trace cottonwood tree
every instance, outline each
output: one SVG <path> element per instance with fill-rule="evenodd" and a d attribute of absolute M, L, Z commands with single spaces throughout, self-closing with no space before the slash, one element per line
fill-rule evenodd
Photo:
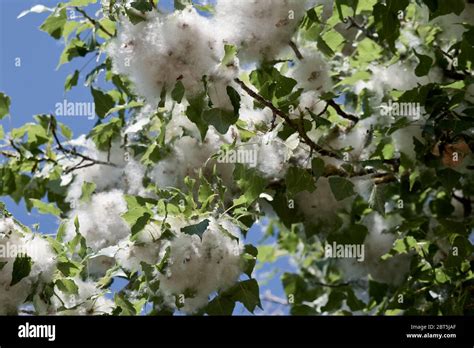
<path fill-rule="evenodd" d="M 473 314 L 472 234 L 474 94 L 473 64 L 474 52 L 474 3 L 462 0 L 318 0 L 222 0 L 193 3 L 175 0 L 173 12 L 164 12 L 155 0 L 119 1 L 71 0 L 50 9 L 39 5 L 26 12 L 50 12 L 40 29 L 65 45 L 58 65 L 84 57 L 86 64 L 66 78 L 64 90 L 89 88 L 98 120 L 90 133 L 77 136 L 54 114 L 34 116 L 36 121 L 6 132 L 1 128 L 0 194 L 61 219 L 58 231 L 31 232 L 1 206 L 0 239 L 2 250 L 21 249 L 16 258 L 4 253 L 0 259 L 0 313 L 148 315 L 183 313 L 200 315 L 231 314 L 239 301 L 250 313 L 266 304 L 261 301 L 254 266 L 288 254 L 297 269 L 280 277 L 288 298 L 278 301 L 293 314 Z M 276 237 L 275 246 L 244 244 L 250 227 L 263 221 L 266 235 Z M 326 253 L 328 245 L 363 246 L 364 258 L 340 258 Z M 9 115 L 10 97 L 0 94 L 0 119 Z M 110 291 L 111 282 L 120 277 L 128 284 L 119 291 Z"/>

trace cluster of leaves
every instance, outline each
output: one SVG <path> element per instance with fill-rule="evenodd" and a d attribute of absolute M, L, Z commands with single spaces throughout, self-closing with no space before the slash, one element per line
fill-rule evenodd
<path fill-rule="evenodd" d="M 329 105 L 319 116 L 306 109 L 297 120 L 286 116 L 296 108 L 303 90 L 297 88 L 297 81 L 283 75 L 278 61 L 261 63 L 245 80 L 254 87 L 255 108 L 270 107 L 284 122 L 277 136 L 284 141 L 296 134 L 310 149 L 311 170 L 292 164 L 283 180 L 269 182 L 256 170 L 237 164 L 233 173 L 236 189 L 225 187 L 214 169 L 204 169 L 198 179 L 185 178 L 185 190 L 157 188 L 150 182 L 147 188 L 157 194 L 155 199 L 127 195 L 128 212 L 122 216 L 132 227 L 132 239 L 150 223 L 161 225 L 161 238 L 174 238 L 167 221 L 154 221 L 153 216 L 180 216 L 203 221 L 183 229 L 183 233 L 203 235 L 210 215 L 227 213 L 244 233 L 261 217 L 258 202 L 262 195 L 269 195 L 277 217 L 271 221 L 266 234 L 276 236 L 277 244 L 271 251 L 246 245 L 244 257 L 247 279 L 216 295 L 200 314 L 232 314 L 236 302 L 241 302 L 251 312 L 261 305 L 258 282 L 251 276 L 257 257 L 262 262 L 272 262 L 281 255 L 292 255 L 299 265 L 298 273 L 284 273 L 282 280 L 292 314 L 349 313 L 412 314 L 454 314 L 473 313 L 472 243 L 468 240 L 473 228 L 471 201 L 474 184 L 473 171 L 460 173 L 450 159 L 454 151 L 467 158 L 473 147 L 474 109 L 472 105 L 461 112 L 453 110 L 463 101 L 467 86 L 474 82 L 471 72 L 474 54 L 474 26 L 468 26 L 460 41 L 455 43 L 445 52 L 436 42 L 437 28 L 431 24 L 417 24 L 417 3 L 407 0 L 336 0 L 334 13 L 326 19 L 321 5 L 308 10 L 298 29 L 302 39 L 313 43 L 336 66 L 343 66 L 343 57 L 349 62 L 349 68 L 334 69 L 335 89 L 321 98 Z M 13 130 L 6 136 L 0 125 L 0 138 L 7 146 L 1 153 L 5 159 L 0 166 L 0 195 L 12 197 L 16 202 L 24 199 L 28 210 L 35 209 L 64 219 L 71 208 L 65 200 L 67 187 L 61 186 L 61 177 L 83 165 L 105 164 L 62 145 L 61 141 L 73 139 L 72 131 L 52 115 L 36 115 L 35 121 Z M 390 126 L 377 126 L 370 135 L 376 149 L 368 161 L 348 160 L 339 169 L 325 164 L 320 155 L 329 155 L 341 160 L 346 149 L 327 149 L 324 142 L 337 130 L 349 127 L 355 118 L 342 110 L 352 110 L 361 119 L 371 116 L 374 111 L 370 104 L 371 90 L 354 93 L 354 84 L 371 79 L 370 64 L 416 62 L 415 76 L 426 76 L 435 68 L 443 71 L 443 82 L 426 84 L 405 92 L 391 91 L 383 100 L 421 103 L 428 115 L 423 125 L 423 143 L 415 139 L 417 158 L 411 159 L 403 153 L 397 155 L 390 137 L 397 130 L 412 126 L 405 117 Z M 98 122 L 88 135 L 101 151 L 110 151 L 113 140 L 120 139 L 123 147 L 144 165 L 154 165 L 169 154 L 171 143 L 164 141 L 170 111 L 164 108 L 165 91 L 160 104 L 150 123 L 133 143 L 122 136 L 123 129 L 142 105 L 126 78 L 113 73 L 110 58 L 104 58 L 87 75 L 77 69 L 66 79 L 65 92 L 75 87 L 82 77 L 91 90 Z M 373 210 L 384 216 L 387 201 L 398 207 L 389 214 L 399 214 L 403 219 L 392 249 L 383 259 L 402 254 L 412 255 L 410 271 L 403 283 L 396 286 L 373 281 L 345 283 L 335 261 L 324 258 L 323 243 L 361 244 L 369 231 L 360 221 Z M 137 0 L 127 7 L 116 0 L 109 0 L 105 16 L 99 19 L 90 17 L 85 9 L 96 0 L 73 0 L 58 5 L 41 26 L 41 30 L 66 43 L 58 66 L 78 57 L 99 56 L 115 33 L 118 18 L 125 14 L 134 24 L 145 20 L 145 12 L 156 11 L 157 1 Z M 116 276 L 128 279 L 128 285 L 114 296 L 117 316 L 142 314 L 147 303 L 161 310 L 152 310 L 149 314 L 173 314 L 157 291 L 156 273 L 165 271 L 168 252 L 157 265 L 142 264 L 143 272 L 127 273 L 116 266 L 97 282 L 105 292 Z M 65 222 L 51 241 L 58 256 L 58 271 L 52 283 L 39 292 L 42 299 L 50 299 L 55 286 L 66 293 L 77 294 L 78 289 L 72 278 L 87 275 L 87 261 L 96 256 L 87 246 L 76 219 L 77 236 L 70 242 L 63 242 Z M 214 108 L 206 91 L 189 101 L 185 114 L 199 129 L 203 140 L 211 125 L 224 135 L 233 124 L 239 130 L 241 140 L 246 141 L 254 135 L 239 118 L 240 96 L 231 86 L 226 91 L 234 107 L 233 111 Z M 319 234 L 320 228 L 306 220 L 298 207 L 290 204 L 299 192 L 316 190 L 319 177 L 329 177 L 329 185 L 337 202 L 354 197 L 351 209 L 335 215 L 331 233 Z M 400 53 L 396 47 L 402 28 L 414 24 L 427 55 L 416 51 Z M 451 13 L 460 14 L 466 3 L 462 0 L 449 2 L 440 0 L 418 0 L 429 8 L 431 19 Z M 357 195 L 349 178 L 361 174 L 374 174 L 375 184 L 369 202 Z M 179 80 L 170 92 L 175 103 L 182 103 L 185 93 L 183 85 Z M 11 102 L 8 96 L 0 93 L 0 119 L 8 115 Z M 463 204 L 464 218 L 455 218 L 451 201 L 454 197 Z M 318 129 L 325 134 L 317 144 L 307 137 L 307 132 Z M 80 166 L 64 167 L 61 160 L 70 157 L 82 159 Z M 236 47 L 226 45 L 223 65 L 236 54 Z M 83 186 L 83 199 L 87 200 L 95 189 L 93 183 Z M 96 86 L 101 78 L 114 86 L 107 91 Z M 439 263 L 440 242 L 450 246 Z M 356 295 L 368 287 L 368 302 Z M 314 303 L 325 294 L 328 302 L 319 307 Z M 185 1 L 174 1 L 178 10 L 189 4 Z M 333 102 L 339 96 L 344 96 L 344 106 Z M 202 11 L 212 12 L 212 5 L 198 7 Z M 224 150 L 232 150 L 236 144 L 230 144 Z M 267 133 L 273 129 L 258 129 Z"/>

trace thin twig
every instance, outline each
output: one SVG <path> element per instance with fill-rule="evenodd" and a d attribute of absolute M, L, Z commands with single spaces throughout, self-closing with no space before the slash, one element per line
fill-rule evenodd
<path fill-rule="evenodd" d="M 299 61 L 300 60 L 304 60 L 304 56 L 302 54 L 295 43 L 296 42 L 290 41 L 289 44 Z"/>
<path fill-rule="evenodd" d="M 353 115 L 349 114 L 342 110 L 342 109 L 339 104 L 338 104 L 333 100 L 327 100 L 328 105 L 332 107 L 338 114 L 340 116 L 346 119 L 350 120 L 355 123 L 359 122 L 359 118 Z"/>
<path fill-rule="evenodd" d="M 109 36 L 112 37 L 114 36 L 104 27 L 97 21 L 90 17 L 85 11 L 78 7 L 74 7 L 76 11 L 77 11 L 80 13 L 90 22 L 96 27 L 97 27 L 100 29 Z"/>
<path fill-rule="evenodd" d="M 284 112 L 276 107 L 269 101 L 246 85 L 244 82 L 237 78 L 233 80 L 242 87 L 242 89 L 250 96 L 261 104 L 271 109 L 273 113 L 279 116 L 286 122 L 289 127 L 298 132 L 304 143 L 305 143 L 313 150 L 324 156 L 327 156 L 337 158 L 342 158 L 340 155 L 330 150 L 325 149 L 311 140 L 303 129 L 297 124 Z"/>
<path fill-rule="evenodd" d="M 78 152 L 73 148 L 72 150 L 70 149 L 65 148 L 61 143 L 57 135 L 54 124 L 51 127 L 52 134 L 57 144 L 59 151 L 63 152 L 65 155 L 68 154 L 82 159 L 82 161 L 77 165 L 74 167 L 80 166 L 84 161 L 88 161 L 91 162 L 90 166 L 95 165 L 93 164 L 105 165 L 113 167 L 118 167 L 114 163 L 98 160 L 82 154 Z M 78 168 L 73 169 L 69 168 L 67 171 L 69 172 Z"/>

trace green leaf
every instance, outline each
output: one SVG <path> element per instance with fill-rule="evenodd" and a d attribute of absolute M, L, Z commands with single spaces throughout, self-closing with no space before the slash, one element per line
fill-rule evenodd
<path fill-rule="evenodd" d="M 221 63 L 223 66 L 227 66 L 234 63 L 235 57 L 237 53 L 237 49 L 234 45 L 230 45 L 226 44 L 224 47 L 225 53 Z"/>
<path fill-rule="evenodd" d="M 313 176 L 309 173 L 306 169 L 297 167 L 290 167 L 288 171 L 285 179 L 287 190 L 289 196 L 293 196 L 300 192 L 305 191 L 312 192 L 316 189 Z"/>
<path fill-rule="evenodd" d="M 77 85 L 79 76 L 79 72 L 78 70 L 74 70 L 76 71 L 72 74 L 68 75 L 65 82 L 64 90 L 67 91 L 71 90 L 72 87 Z"/>
<path fill-rule="evenodd" d="M 78 294 L 79 289 L 75 282 L 71 279 L 64 278 L 62 279 L 57 279 L 55 283 L 59 290 L 67 294 Z"/>
<path fill-rule="evenodd" d="M 241 98 L 239 93 L 232 87 L 231 86 L 227 86 L 226 91 L 228 96 L 231 101 L 232 105 L 234 109 L 234 114 L 237 119 L 238 119 L 240 107 Z M 236 121 L 232 123 L 233 124 L 235 124 Z"/>
<path fill-rule="evenodd" d="M 250 279 L 248 280 L 242 281 L 237 284 L 237 290 L 232 296 L 234 300 L 241 302 L 244 306 L 249 312 L 253 313 L 257 306 L 261 308 L 261 304 L 259 294 L 259 287 L 257 281 L 254 279 Z"/>
<path fill-rule="evenodd" d="M 104 118 L 107 114 L 109 110 L 113 108 L 115 104 L 114 99 L 109 94 L 105 93 L 102 91 L 91 87 L 91 92 L 93 96 L 95 105 L 95 109 L 96 113 L 100 118 Z"/>
<path fill-rule="evenodd" d="M 0 93 L 0 120 L 10 113 L 10 106 L 11 102 L 10 97 L 1 92 Z"/>
<path fill-rule="evenodd" d="M 316 125 L 316 128 L 323 126 L 331 127 L 332 125 L 332 123 L 328 120 L 315 114 L 309 109 L 305 110 L 310 114 L 311 117 L 314 121 Z"/>
<path fill-rule="evenodd" d="M 234 179 L 239 187 L 243 193 L 243 196 L 238 200 L 243 203 L 252 204 L 259 196 L 265 189 L 266 181 L 263 177 L 261 177 L 256 169 L 252 169 L 248 168 L 241 164 L 236 164 L 233 174 Z"/>
<path fill-rule="evenodd" d="M 403 11 L 408 6 L 409 2 L 408 0 L 386 0 L 385 4 L 379 2 L 374 5 L 373 10 L 373 14 L 375 22 L 374 24 L 381 41 L 387 43 L 390 49 L 394 52 L 395 50 L 395 42 L 398 38 L 400 34 L 400 21 L 398 17 L 399 11 Z"/>
<path fill-rule="evenodd" d="M 67 220 L 63 220 L 60 225 L 57 232 L 56 237 L 56 239 L 57 241 L 62 243 L 66 235 L 67 229 L 67 224 L 68 226 Z"/>
<path fill-rule="evenodd" d="M 212 125 L 219 133 L 223 134 L 227 133 L 229 127 L 237 122 L 238 118 L 238 113 L 236 116 L 234 111 L 227 110 L 218 108 L 212 108 L 214 109 L 205 110 L 203 113 L 203 119 L 208 125 Z"/>
<path fill-rule="evenodd" d="M 207 133 L 208 128 L 208 124 L 204 121 L 202 116 L 205 108 L 205 104 L 204 93 L 192 99 L 188 100 L 189 104 L 186 110 L 186 115 L 192 123 L 193 122 L 197 126 L 200 132 L 201 136 L 201 140 L 204 140 Z"/>
<path fill-rule="evenodd" d="M 65 4 L 65 6 L 72 7 L 84 7 L 91 4 L 94 4 L 98 1 L 96 0 L 72 0 Z"/>
<path fill-rule="evenodd" d="M 154 164 L 160 161 L 164 156 L 165 155 L 159 144 L 155 143 L 149 146 L 143 155 L 141 159 L 141 162 L 146 165 L 149 165 Z"/>
<path fill-rule="evenodd" d="M 257 306 L 261 308 L 261 304 L 259 294 L 259 287 L 257 282 L 254 278 L 249 280 L 241 281 L 214 298 L 205 309 L 207 313 L 212 315 L 231 315 L 235 306 L 235 302 L 237 301 L 242 303 L 248 311 L 253 313 Z"/>
<path fill-rule="evenodd" d="M 206 307 L 205 312 L 210 315 L 216 316 L 218 315 L 225 316 L 231 316 L 235 307 L 235 300 L 234 302 L 231 298 L 224 296 L 216 296 Z"/>
<path fill-rule="evenodd" d="M 0 270 L 1 272 L 4 267 L 8 262 L 9 261 L 0 261 Z"/>
<path fill-rule="evenodd" d="M 34 147 L 47 143 L 50 139 L 50 138 L 46 131 L 42 126 L 38 124 L 29 123 L 18 129 L 14 129 L 11 134 L 15 138 L 20 138 L 26 133 L 28 136 L 28 144 Z"/>
<path fill-rule="evenodd" d="M 161 273 L 163 274 L 166 272 L 164 272 L 166 268 L 168 265 L 168 261 L 170 256 L 171 250 L 172 249 L 168 246 L 165 250 L 165 254 L 159 263 L 159 264 L 156 265 L 156 269 Z"/>
<path fill-rule="evenodd" d="M 114 298 L 115 303 L 120 310 L 119 315 L 124 316 L 133 316 L 137 314 L 135 308 L 131 302 L 126 298 L 124 294 L 120 293 L 115 293 Z"/>
<path fill-rule="evenodd" d="M 46 203 L 40 200 L 31 198 L 28 200 L 32 203 L 33 207 L 37 208 L 40 213 L 43 214 L 51 214 L 56 216 L 60 216 L 61 212 L 61 210 L 54 205 L 56 204 L 50 203 Z"/>
<path fill-rule="evenodd" d="M 134 108 L 139 108 L 143 106 L 144 104 L 140 102 L 135 101 L 131 101 L 130 103 L 123 105 L 118 105 L 112 108 L 106 113 L 105 117 L 106 117 L 114 113 L 119 111 L 126 110 Z"/>
<path fill-rule="evenodd" d="M 354 189 L 354 184 L 350 181 L 344 178 L 335 176 L 333 176 L 329 178 L 329 182 L 331 190 L 333 194 L 337 201 L 340 201 L 351 196 L 355 194 Z"/>
<path fill-rule="evenodd" d="M 111 143 L 116 137 L 120 136 L 120 133 L 122 122 L 119 118 L 113 118 L 110 122 L 102 124 L 97 126 L 91 131 L 90 135 L 99 150 L 104 151 L 108 151 Z"/>
<path fill-rule="evenodd" d="M 1 124 L 0 126 L 0 140 L 3 140 L 5 132 L 4 134 L 4 131 L 3 127 Z"/>
<path fill-rule="evenodd" d="M 354 293 L 354 291 L 350 288 L 348 288 L 346 292 L 346 302 L 349 307 L 352 311 L 358 311 L 364 309 L 366 306 L 366 304 L 358 298 L 357 297 Z"/>
<path fill-rule="evenodd" d="M 335 56 L 334 55 L 335 53 L 330 47 L 324 40 L 320 35 L 317 40 L 317 46 L 320 51 L 325 55 L 329 57 Z"/>
<path fill-rule="evenodd" d="M 125 199 L 127 203 L 128 210 L 126 213 L 122 214 L 122 218 L 129 224 L 131 228 L 132 236 L 136 235 L 138 232 L 142 231 L 147 224 L 151 219 L 154 214 L 152 210 L 147 206 L 147 200 L 141 197 L 136 196 L 132 196 L 126 195 Z"/>
<path fill-rule="evenodd" d="M 29 275 L 31 271 L 32 262 L 31 257 L 24 255 L 18 255 L 15 260 L 14 262 L 12 274 L 12 279 L 10 285 L 11 286 L 13 286 L 21 281 L 21 280 Z"/>
<path fill-rule="evenodd" d="M 383 300 L 387 293 L 388 289 L 388 285 L 383 283 L 379 283 L 375 281 L 371 280 L 369 280 L 369 297 L 377 303 L 379 303 Z"/>
<path fill-rule="evenodd" d="M 84 182 L 82 186 L 82 193 L 80 199 L 81 202 L 90 202 L 91 198 L 92 195 L 96 188 L 96 184 L 94 183 Z"/>
<path fill-rule="evenodd" d="M 56 11 L 49 15 L 40 27 L 41 30 L 47 33 L 57 40 L 61 38 L 63 33 L 64 27 L 67 21 L 66 9 L 64 7 L 58 11 Z"/>
<path fill-rule="evenodd" d="M 183 84 L 182 81 L 178 81 L 175 86 L 171 93 L 171 95 L 172 99 L 178 103 L 181 103 L 182 99 L 183 98 L 185 93 L 185 89 Z"/>
<path fill-rule="evenodd" d="M 244 249 L 245 253 L 244 254 L 245 266 L 243 270 L 246 275 L 250 278 L 251 276 L 257 260 L 258 250 L 257 248 L 250 244 L 246 244 Z"/>
<path fill-rule="evenodd" d="M 152 11 L 153 9 L 153 5 L 147 0 L 136 0 L 131 3 L 131 7 L 132 7 L 139 11 L 143 13 L 146 12 Z"/>
<path fill-rule="evenodd" d="M 183 228 L 181 228 L 181 233 L 182 232 L 189 235 L 197 235 L 202 239 L 203 234 L 207 229 L 210 222 L 208 219 L 206 219 L 194 225 L 190 225 Z"/>
<path fill-rule="evenodd" d="M 395 149 L 394 145 L 389 143 L 390 144 L 385 144 L 382 150 L 382 154 L 384 159 L 388 160 L 393 158 L 395 153 Z"/>
<path fill-rule="evenodd" d="M 333 289 L 330 293 L 328 299 L 328 300 L 325 306 L 321 308 L 322 313 L 323 312 L 333 312 L 338 310 L 341 308 L 343 300 L 346 298 L 346 295 L 340 290 Z"/>
<path fill-rule="evenodd" d="M 456 187 L 462 177 L 462 175 L 458 172 L 450 168 L 445 168 L 447 169 L 439 170 L 437 173 L 439 179 L 444 187 L 446 188 L 447 192 L 451 192 L 454 187 Z"/>
<path fill-rule="evenodd" d="M 424 76 L 428 74 L 433 64 L 433 61 L 431 57 L 425 55 L 419 54 L 414 50 L 415 55 L 416 55 L 419 60 L 419 64 L 417 66 L 415 70 L 415 75 L 419 77 Z"/>
<path fill-rule="evenodd" d="M 73 134 L 72 130 L 67 126 L 61 123 L 59 124 L 61 131 L 61 132 L 64 137 L 69 140 L 72 138 Z"/>
<path fill-rule="evenodd" d="M 311 164 L 313 175 L 317 180 L 320 177 L 324 174 L 325 166 L 325 161 L 320 158 L 313 158 Z"/>

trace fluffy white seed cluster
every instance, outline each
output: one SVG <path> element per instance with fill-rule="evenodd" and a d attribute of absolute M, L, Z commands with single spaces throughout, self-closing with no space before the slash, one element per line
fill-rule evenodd
<path fill-rule="evenodd" d="M 321 53 L 313 48 L 305 48 L 300 50 L 303 57 L 303 59 L 298 61 L 289 69 L 288 76 L 292 78 L 298 82 L 297 88 L 302 88 L 307 92 L 309 91 L 318 92 L 322 94 L 329 91 L 332 85 L 331 79 L 329 75 L 329 66 Z"/>
<path fill-rule="evenodd" d="M 91 140 L 82 136 L 68 143 L 80 150 L 82 154 L 98 161 L 110 163 L 112 165 L 96 164 L 78 169 L 62 177 L 62 186 L 68 185 L 68 192 L 65 200 L 75 207 L 81 204 L 82 191 L 84 183 L 93 183 L 96 187 L 96 192 L 102 192 L 112 190 L 120 190 L 128 194 L 132 194 L 137 195 L 144 194 L 144 190 L 142 182 L 145 174 L 145 168 L 138 162 L 133 159 L 132 155 L 128 153 L 121 147 L 119 143 L 114 142 L 111 147 L 110 152 L 99 151 Z M 66 167 L 76 167 L 81 161 L 81 159 L 68 160 L 68 159 L 63 162 Z"/>
<path fill-rule="evenodd" d="M 159 225 L 150 224 L 138 235 L 138 244 L 127 240 L 120 244 L 115 256 L 119 264 L 126 269 L 133 271 L 141 270 L 141 263 L 158 264 L 169 253 L 166 267 L 155 275 L 160 282 L 159 292 L 163 297 L 168 307 L 175 308 L 177 303 L 180 310 L 186 313 L 194 313 L 208 303 L 209 299 L 216 291 L 223 290 L 235 284 L 242 272 L 242 256 L 243 248 L 239 228 L 225 217 L 217 219 L 210 217 L 208 227 L 201 236 L 182 233 L 181 228 L 200 222 L 198 221 L 190 222 L 178 217 L 168 217 L 166 221 L 170 224 L 174 238 L 170 240 L 160 240 L 161 232 Z"/>
<path fill-rule="evenodd" d="M 78 207 L 70 212 L 70 218 L 66 230 L 66 239 L 71 240 L 76 234 L 76 228 L 74 222 L 77 216 L 79 223 L 79 232 L 86 239 L 87 245 L 94 251 L 98 251 L 104 248 L 115 245 L 130 234 L 130 227 L 120 216 L 127 211 L 127 204 L 124 198 L 122 190 L 114 190 L 106 192 L 102 192 L 92 195 L 90 202 L 84 203 L 80 203 Z"/>
<path fill-rule="evenodd" d="M 55 255 L 49 243 L 40 235 L 24 231 L 20 226 L 16 224 L 12 218 L 4 217 L 0 219 L 0 249 L 3 253 L 0 257 L 0 315 L 17 314 L 19 307 L 23 304 L 34 288 L 35 284 L 39 284 L 38 288 L 41 288 L 41 284 L 45 284 L 51 281 L 55 268 Z M 12 282 L 14 263 L 18 253 L 25 254 L 31 258 L 31 269 L 28 275 L 12 286 Z"/>
<path fill-rule="evenodd" d="M 211 219 L 209 226 L 202 236 L 182 234 L 170 242 L 170 254 L 169 265 L 164 275 L 160 275 L 160 290 L 165 297 L 173 299 L 189 293 L 189 297 L 184 298 L 181 310 L 191 314 L 208 303 L 210 295 L 219 290 L 225 290 L 236 282 L 242 272 L 241 256 L 243 247 L 239 240 L 238 228 L 229 222 L 221 222 Z"/>
<path fill-rule="evenodd" d="M 237 2 L 228 0 L 217 0 L 214 16 L 209 18 L 201 15 L 191 6 L 171 14 L 148 14 L 145 21 L 133 25 L 127 18 L 122 18 L 118 32 L 118 37 L 111 42 L 108 48 L 108 54 L 112 58 L 114 71 L 128 76 L 134 83 L 137 93 L 152 103 L 158 100 L 164 88 L 171 92 L 178 80 L 182 82 L 189 97 L 203 90 L 202 77 L 206 76 L 209 82 L 208 89 L 212 102 L 216 107 L 232 108 L 225 89 L 239 73 L 239 58 L 221 65 L 225 45 L 234 45 L 238 50 L 238 57 L 246 63 L 257 63 L 263 60 L 270 60 L 280 53 L 284 47 L 288 47 L 290 41 L 305 12 L 308 0 L 282 0 L 277 2 L 270 0 L 242 0 Z M 320 62 L 314 60 L 304 64 L 302 73 L 309 69 L 311 64 Z M 314 84 L 316 79 L 310 77 L 309 83 Z"/>
<path fill-rule="evenodd" d="M 214 18 L 215 24 L 224 42 L 232 44 L 239 48 L 241 59 L 245 62 L 252 62 L 272 59 L 285 47 L 287 47 L 297 27 L 305 12 L 307 1 L 303 0 L 281 0 L 277 2 L 270 0 L 242 0 L 238 1 L 224 0 L 218 0 L 216 4 L 216 14 Z"/>
<path fill-rule="evenodd" d="M 363 224 L 368 228 L 368 234 L 365 239 L 364 244 L 364 260 L 360 262 L 354 259 L 341 259 L 339 263 L 346 279 L 351 280 L 359 279 L 369 275 L 376 281 L 384 283 L 397 285 L 402 283 L 409 271 L 412 254 L 398 254 L 386 260 L 380 258 L 391 250 L 396 239 L 396 235 L 390 230 L 400 224 L 402 218 L 395 216 L 385 218 L 377 213 L 372 213 L 364 219 Z"/>
<path fill-rule="evenodd" d="M 182 82 L 187 93 L 191 95 L 201 91 L 203 87 L 202 79 L 204 75 L 214 77 L 218 80 L 224 77 L 226 70 L 233 70 L 219 65 L 223 55 L 223 45 L 218 45 L 216 40 L 210 34 L 212 30 L 208 19 L 198 14 L 194 8 L 189 7 L 184 10 L 165 15 L 158 14 L 150 15 L 147 21 L 134 25 L 126 19 L 122 20 L 117 39 L 111 42 L 108 51 L 113 60 L 115 71 L 128 76 L 134 82 L 137 92 L 148 100 L 153 101 L 159 99 L 162 89 L 172 90 L 178 81 Z M 217 71 L 220 67 L 224 72 Z"/>
<path fill-rule="evenodd" d="M 111 314 L 114 307 L 114 302 L 105 296 L 106 291 L 99 289 L 96 283 L 92 280 L 83 280 L 76 276 L 73 280 L 77 287 L 77 293 L 67 293 L 55 286 L 54 291 L 56 295 L 51 298 L 51 304 L 42 303 L 38 298 L 36 303 L 40 313 L 44 315 L 46 314 L 65 315 L 102 315 Z"/>
<path fill-rule="evenodd" d="M 328 178 L 324 177 L 320 177 L 317 181 L 316 188 L 313 192 L 304 191 L 297 194 L 295 198 L 295 203 L 304 216 L 307 223 L 318 226 L 322 232 L 329 232 L 336 222 L 334 218 L 338 211 L 349 211 L 355 196 L 349 197 L 343 200 L 339 201 L 334 197 Z M 368 200 L 373 188 L 373 183 L 369 176 L 363 176 L 351 179 L 354 186 L 355 194 L 361 195 L 364 199 Z"/>

